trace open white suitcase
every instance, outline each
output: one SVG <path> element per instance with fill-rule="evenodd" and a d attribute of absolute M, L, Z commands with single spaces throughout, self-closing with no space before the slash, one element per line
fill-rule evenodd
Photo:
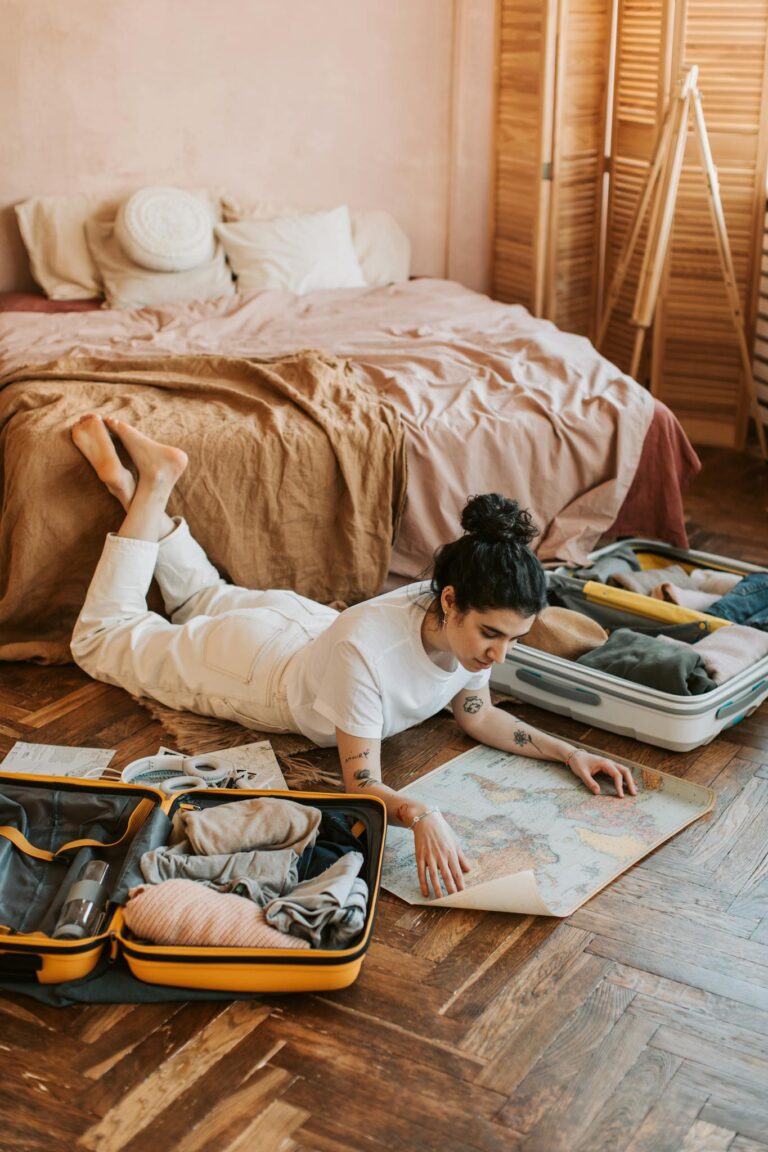
<path fill-rule="evenodd" d="M 687 751 L 711 741 L 720 731 L 737 723 L 753 712 L 768 695 L 768 657 L 704 695 L 676 696 L 519 644 L 511 648 L 503 665 L 495 665 L 491 677 L 491 687 L 521 700 L 632 738 L 676 751 Z M 631 547 L 643 568 L 670 563 L 744 574 L 766 570 L 710 553 L 680 549 L 651 540 L 636 538 L 597 550 L 590 557 L 591 562 L 610 554 L 614 549 Z"/>

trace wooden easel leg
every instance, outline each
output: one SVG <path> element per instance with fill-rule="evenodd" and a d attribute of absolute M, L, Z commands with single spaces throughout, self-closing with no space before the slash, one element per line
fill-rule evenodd
<path fill-rule="evenodd" d="M 658 217 L 662 195 L 661 185 L 665 183 L 664 177 L 659 184 L 660 175 L 669 173 L 670 158 L 669 154 L 672 141 L 680 134 L 680 125 L 683 120 L 687 128 L 687 116 L 690 93 L 695 85 L 698 69 L 694 66 L 682 79 L 676 100 L 669 106 L 640 200 L 631 232 L 616 267 L 606 296 L 602 319 L 598 331 L 596 342 L 598 349 L 602 345 L 613 310 L 618 300 L 636 246 L 649 205 L 653 202 L 649 238 L 654 230 L 654 221 Z"/>
<path fill-rule="evenodd" d="M 629 375 L 636 380 L 647 330 L 645 327 L 638 327 L 635 337 Z"/>
<path fill-rule="evenodd" d="M 606 295 L 602 318 L 597 335 L 596 344 L 598 348 L 602 345 L 614 308 L 618 300 L 637 244 L 652 195 L 656 187 L 659 175 L 666 160 L 667 151 L 669 147 L 673 117 L 673 108 L 669 109 L 664 123 L 658 146 L 648 173 L 636 214 L 632 229 L 615 269 Z"/>
<path fill-rule="evenodd" d="M 744 383 L 748 395 L 750 412 L 755 423 L 761 454 L 765 461 L 767 457 L 765 432 L 757 396 L 757 392 L 752 370 L 752 364 L 746 337 L 744 317 L 742 312 L 719 189 L 717 173 L 712 156 L 699 91 L 695 88 L 693 94 L 697 136 L 701 151 L 707 186 L 708 202 L 716 239 L 719 258 L 734 327 L 738 339 Z"/>

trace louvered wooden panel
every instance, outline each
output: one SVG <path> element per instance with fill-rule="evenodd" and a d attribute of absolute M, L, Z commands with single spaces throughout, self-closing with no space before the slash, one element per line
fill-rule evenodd
<path fill-rule="evenodd" d="M 493 293 L 500 300 L 523 304 L 536 314 L 542 312 L 548 197 L 548 185 L 542 178 L 543 165 L 550 160 L 553 82 L 554 27 L 550 12 L 555 0 L 501 0 L 499 13 L 495 199 L 495 227 Z"/>
<path fill-rule="evenodd" d="M 768 427 L 768 214 L 766 212 L 762 246 L 761 264 L 758 291 L 756 328 L 754 347 L 754 375 L 761 416 L 764 424 Z"/>
<path fill-rule="evenodd" d="M 670 255 L 655 324 L 653 380 L 654 392 L 675 411 L 689 434 L 696 442 L 734 446 L 742 444 L 748 412 L 736 335 L 732 325 L 715 242 L 698 147 L 689 139 L 672 235 Z M 727 7 L 719 0 L 687 0 L 682 40 L 682 67 L 699 66 L 699 83 L 709 138 L 719 175 L 720 191 L 742 308 L 748 318 L 754 314 L 756 237 L 761 222 L 765 173 L 765 48 L 768 37 L 768 0 L 729 0 Z"/>
<path fill-rule="evenodd" d="M 600 264 L 600 234 L 605 136 L 605 118 L 612 12 L 611 0 L 560 0 L 558 23 L 557 75 L 552 167 L 553 182 L 551 195 L 545 305 L 545 314 L 564 329 L 589 336 L 594 336 Z"/>
<path fill-rule="evenodd" d="M 673 28 L 671 6 L 666 0 L 620 0 L 616 39 L 616 56 L 611 156 L 611 173 L 606 232 L 605 257 L 606 283 L 610 282 L 631 230 L 656 146 L 670 84 L 669 52 Z M 630 323 L 647 231 L 644 226 L 601 349 L 605 355 L 625 371 L 629 370 L 637 328 Z M 646 375 L 645 366 L 641 365 L 639 379 Z"/>

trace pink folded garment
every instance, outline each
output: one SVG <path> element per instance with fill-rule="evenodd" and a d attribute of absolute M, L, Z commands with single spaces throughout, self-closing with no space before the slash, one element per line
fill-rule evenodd
<path fill-rule="evenodd" d="M 696 589 L 703 592 L 715 594 L 719 597 L 723 597 L 735 587 L 744 576 L 740 574 L 707 569 L 693 569 L 688 575 Z"/>
<path fill-rule="evenodd" d="M 682 588 L 672 583 L 665 582 L 658 585 L 651 591 L 651 596 L 656 599 L 676 604 L 699 611 L 704 612 L 721 597 L 716 594 L 694 589 Z"/>
<path fill-rule="evenodd" d="M 754 667 L 758 662 L 768 655 L 768 634 L 758 629 L 743 625 L 732 624 L 727 628 L 719 628 L 696 642 L 693 648 L 697 655 L 700 655 L 708 675 L 719 685 L 733 678 L 745 669 Z M 682 642 L 669 637 L 663 637 L 666 643 L 681 644 Z"/>
<path fill-rule="evenodd" d="M 308 941 L 280 932 L 267 924 L 264 911 L 250 900 L 230 893 L 220 893 L 192 880 L 173 879 L 148 887 L 138 887 L 131 890 L 124 914 L 125 924 L 135 936 L 151 943 L 169 946 L 305 949 L 310 947 Z"/>

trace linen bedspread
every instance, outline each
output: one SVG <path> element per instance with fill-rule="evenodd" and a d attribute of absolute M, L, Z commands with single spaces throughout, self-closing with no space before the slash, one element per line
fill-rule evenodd
<path fill-rule="evenodd" d="M 99 311 L 70 315 L 0 314 L 0 367 L 11 368 L 25 362 L 34 346 L 36 362 L 67 354 L 75 344 L 84 352 L 111 358 L 195 353 L 264 357 L 315 347 L 353 361 L 366 379 L 394 404 L 406 425 L 410 480 L 405 514 L 393 557 L 393 570 L 404 575 L 418 575 L 430 561 L 435 547 L 457 534 L 458 515 L 469 494 L 497 489 L 531 508 L 542 530 L 537 546 L 541 558 L 583 562 L 587 552 L 615 520 L 634 477 L 655 404 L 648 393 L 599 354 L 585 338 L 561 332 L 552 323 L 534 318 L 523 307 L 501 304 L 450 281 L 423 279 L 384 288 L 319 291 L 300 297 L 279 291 L 132 311 Z"/>
<path fill-rule="evenodd" d="M 251 587 L 288 587 L 320 601 L 365 599 L 379 590 L 389 567 L 392 539 L 399 523 L 406 483 L 403 429 L 393 408 L 357 377 L 346 362 L 316 353 L 302 353 L 269 362 L 205 355 L 102 359 L 81 355 L 0 375 L 0 426 L 3 510 L 0 528 L 0 659 L 70 660 L 69 639 L 107 531 L 117 528 L 123 513 L 71 442 L 69 428 L 84 411 L 118 414 L 157 437 L 185 448 L 191 460 L 172 497 L 170 513 L 185 516 L 214 563 L 236 583 Z"/>

